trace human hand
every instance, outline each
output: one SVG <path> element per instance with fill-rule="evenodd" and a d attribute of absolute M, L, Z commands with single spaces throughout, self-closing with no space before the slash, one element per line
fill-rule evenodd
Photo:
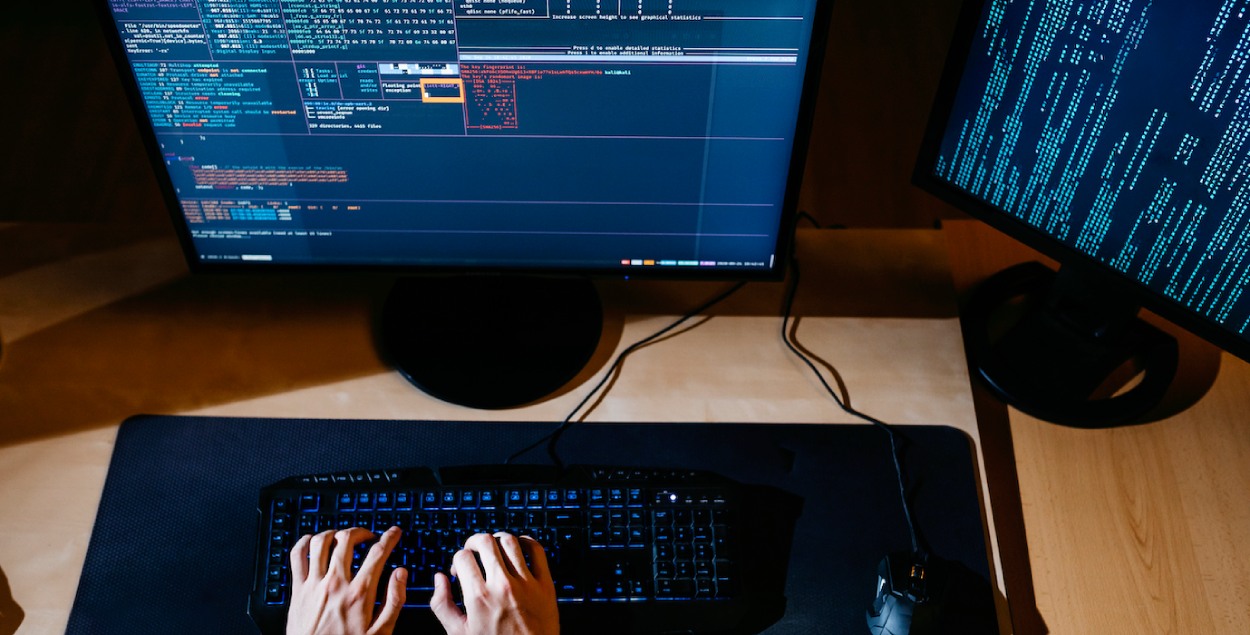
<path fill-rule="evenodd" d="M 459 579 L 465 608 L 463 612 L 452 600 L 449 579 L 444 573 L 435 574 L 435 587 L 430 606 L 448 635 L 559 635 L 559 620 L 554 585 L 544 550 L 538 542 L 528 536 L 516 537 L 508 533 L 476 534 L 467 540 L 464 548 L 455 554 L 450 572 Z M 525 565 L 527 555 L 532 566 Z"/>
<path fill-rule="evenodd" d="M 291 550 L 292 595 L 287 625 L 287 635 L 391 635 L 405 600 L 407 572 L 404 568 L 396 569 L 389 580 L 385 602 L 375 621 L 374 613 L 377 590 L 384 564 L 400 537 L 400 529 L 391 526 L 370 549 L 354 579 L 351 572 L 353 550 L 358 544 L 376 537 L 373 533 L 358 527 L 336 532 L 328 531 L 312 536 L 302 536 Z"/>

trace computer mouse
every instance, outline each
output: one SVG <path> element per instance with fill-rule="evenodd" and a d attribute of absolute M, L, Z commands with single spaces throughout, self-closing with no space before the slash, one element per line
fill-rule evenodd
<path fill-rule="evenodd" d="M 924 553 L 902 552 L 886 556 L 878 566 L 876 595 L 866 615 L 870 635 L 937 635 L 942 634 L 987 635 L 999 633 L 992 591 L 988 581 L 961 564 Z"/>
<path fill-rule="evenodd" d="M 870 635 L 924 635 L 937 632 L 933 629 L 937 620 L 934 614 L 941 611 L 941 604 L 938 595 L 943 589 L 943 562 L 921 553 L 900 553 L 886 556 L 878 566 L 878 575 L 875 599 L 867 612 L 867 619 Z"/>

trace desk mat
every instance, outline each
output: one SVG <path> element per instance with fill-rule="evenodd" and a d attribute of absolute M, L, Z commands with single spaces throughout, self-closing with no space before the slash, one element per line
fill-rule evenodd
<path fill-rule="evenodd" d="M 555 428 L 553 423 L 249 419 L 141 416 L 126 421 L 120 428 L 68 627 L 68 634 L 200 633 L 217 635 L 258 633 L 246 612 L 253 568 L 258 489 L 289 475 L 407 466 L 496 463 Z M 875 595 L 876 567 L 882 556 L 911 546 L 900 508 L 887 435 L 868 425 L 842 425 L 631 423 L 585 423 L 568 430 L 559 446 L 564 463 L 678 467 L 711 470 L 739 481 L 777 486 L 805 500 L 795 528 L 785 590 L 787 609 L 765 634 L 866 633 L 865 612 Z M 915 518 L 932 550 L 988 580 L 990 575 L 970 441 L 958 429 L 937 426 L 902 426 L 904 461 Z M 547 462 L 542 449 L 518 461 Z"/>

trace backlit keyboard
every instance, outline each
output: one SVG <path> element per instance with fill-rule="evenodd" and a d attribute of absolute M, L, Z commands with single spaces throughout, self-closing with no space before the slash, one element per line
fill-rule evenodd
<path fill-rule="evenodd" d="M 281 632 L 290 595 L 289 551 L 300 535 L 359 526 L 380 534 L 394 524 L 404 533 L 388 562 L 388 570 L 402 566 L 409 570 L 406 608 L 397 628 L 398 632 L 429 632 L 433 618 L 428 608 L 435 572 L 447 572 L 454 553 L 474 534 L 502 531 L 535 537 L 547 552 L 565 631 L 645 633 L 730 631 L 766 604 L 759 588 L 759 562 L 746 547 L 759 537 L 743 521 L 749 507 L 767 504 L 769 493 L 702 471 L 577 466 L 560 471 L 540 466 L 475 466 L 437 469 L 413 468 L 291 477 L 262 489 L 254 589 L 250 599 L 250 614 L 264 632 Z M 368 549 L 365 544 L 354 553 L 357 567 Z"/>

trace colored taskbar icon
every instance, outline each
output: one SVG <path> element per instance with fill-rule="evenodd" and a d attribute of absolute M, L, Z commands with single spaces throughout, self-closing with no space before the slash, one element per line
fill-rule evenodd
<path fill-rule="evenodd" d="M 625 259 L 621 259 L 620 265 L 624 267 L 718 267 L 722 268 L 735 267 L 756 267 L 767 266 L 767 263 L 728 261 L 682 260 Z"/>
<path fill-rule="evenodd" d="M 621 265 L 627 267 L 713 267 L 718 265 L 716 261 L 677 260 L 627 259 L 621 259 Z"/>

